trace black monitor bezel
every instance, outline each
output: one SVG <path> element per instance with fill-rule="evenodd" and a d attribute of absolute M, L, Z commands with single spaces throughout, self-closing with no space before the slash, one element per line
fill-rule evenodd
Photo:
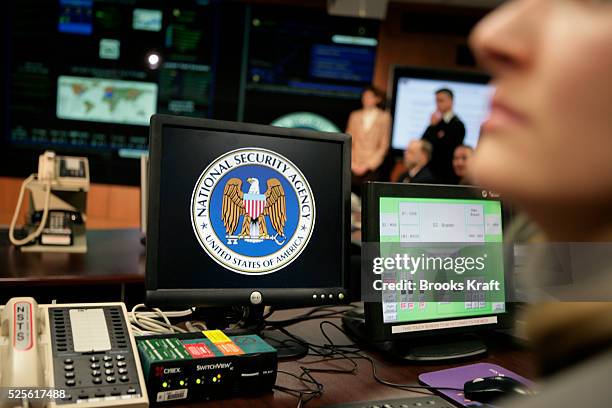
<path fill-rule="evenodd" d="M 391 117 L 395 119 L 396 108 L 397 90 L 399 79 L 407 77 L 421 79 L 442 80 L 482 84 L 489 84 L 491 77 L 482 72 L 459 70 L 449 70 L 434 68 L 415 67 L 405 66 L 394 66 L 392 73 L 392 96 L 390 106 Z M 404 149 L 398 149 L 393 147 L 393 139 L 395 122 L 393 119 L 390 135 L 389 145 L 394 156 L 402 156 Z"/>
<path fill-rule="evenodd" d="M 397 183 L 367 182 L 363 186 L 362 220 L 366 220 L 362 225 L 362 239 L 364 243 L 380 241 L 379 210 L 379 197 L 405 197 L 473 199 L 501 201 L 502 206 L 502 226 L 508 223 L 511 213 L 497 192 L 475 186 Z M 379 341 L 416 338 L 438 335 L 469 333 L 495 329 L 504 329 L 512 327 L 515 304 L 506 300 L 506 313 L 485 315 L 477 317 L 498 316 L 498 323 L 492 324 L 426 331 L 412 332 L 392 334 L 391 330 L 392 326 L 409 325 L 409 322 L 393 323 L 384 323 L 382 315 L 382 302 L 364 302 L 365 319 L 368 330 L 374 341 Z M 506 291 L 506 296 L 514 291 L 512 260 L 513 256 L 512 249 L 504 245 L 504 275 Z M 442 321 L 461 320 L 465 318 L 456 318 L 452 319 L 437 319 L 433 321 Z M 424 323 L 427 321 L 419 321 L 414 324 Z"/>
<path fill-rule="evenodd" d="M 329 304 L 341 304 L 349 301 L 350 275 L 350 185 L 351 175 L 350 170 L 351 138 L 348 134 L 319 132 L 262 125 L 157 114 L 151 117 L 150 130 L 149 182 L 147 226 L 147 248 L 145 281 L 146 291 L 146 305 L 161 307 L 177 307 L 243 305 L 251 304 L 250 296 L 255 290 L 262 294 L 262 304 L 273 306 L 305 306 Z M 159 288 L 157 284 L 159 271 L 156 259 L 159 248 L 159 233 L 161 162 L 163 151 L 163 132 L 165 127 L 174 127 L 230 133 L 244 133 L 288 139 L 311 140 L 324 140 L 339 143 L 342 147 L 342 203 L 340 216 L 343 233 L 341 235 L 341 247 L 343 252 L 341 262 L 341 271 L 342 283 L 340 287 L 302 288 L 241 288 L 169 289 Z"/>

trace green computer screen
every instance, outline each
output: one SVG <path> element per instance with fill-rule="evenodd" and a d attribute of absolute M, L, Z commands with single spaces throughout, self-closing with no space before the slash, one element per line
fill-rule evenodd
<path fill-rule="evenodd" d="M 380 197 L 380 249 L 382 257 L 392 257 L 399 252 L 413 256 L 449 259 L 485 257 L 484 268 L 458 274 L 451 270 L 416 270 L 411 273 L 404 271 L 394 271 L 395 276 L 386 275 L 386 279 L 419 281 L 423 279 L 440 282 L 473 280 L 486 282 L 492 280 L 500 281 L 500 290 L 494 293 L 467 289 L 455 292 L 411 290 L 382 290 L 383 323 L 419 322 L 445 319 L 449 320 L 499 314 L 505 312 L 504 285 L 504 269 L 502 242 L 502 211 L 500 201 L 471 199 L 440 199 L 393 197 Z"/>

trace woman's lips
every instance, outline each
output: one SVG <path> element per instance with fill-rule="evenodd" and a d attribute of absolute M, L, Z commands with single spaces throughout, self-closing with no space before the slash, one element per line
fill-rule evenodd
<path fill-rule="evenodd" d="M 527 116 L 509 106 L 499 99 L 493 98 L 491 105 L 491 109 L 488 117 L 483 124 L 483 131 L 493 131 L 523 125 L 527 122 Z"/>

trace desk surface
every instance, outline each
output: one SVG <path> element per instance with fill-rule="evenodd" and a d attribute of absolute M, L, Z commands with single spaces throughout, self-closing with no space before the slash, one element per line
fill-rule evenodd
<path fill-rule="evenodd" d="M 93 230 L 87 232 L 88 250 L 87 254 L 43 253 L 24 253 L 6 242 L 0 243 L 0 284 L 6 284 L 55 285 L 120 282 L 125 283 L 135 282 L 140 283 L 144 282 L 145 260 L 145 247 L 140 243 L 140 230 L 130 229 L 128 230 Z M 2 230 L 1 234 L 6 234 L 6 230 Z"/>
<path fill-rule="evenodd" d="M 140 234 L 138 230 L 88 231 L 88 242 L 89 252 L 85 254 L 24 253 L 5 243 L 0 243 L 0 285 L 23 286 L 29 294 L 35 285 L 45 290 L 47 286 L 91 284 L 93 288 L 98 285 L 113 282 L 142 284 L 144 280 L 145 247 L 140 244 Z M 358 360 L 358 370 L 356 374 L 314 373 L 315 378 L 324 385 L 323 395 L 309 402 L 306 407 L 313 407 L 344 402 L 423 395 L 415 392 L 404 391 L 380 385 L 373 379 L 371 365 L 367 360 Z M 386 380 L 398 383 L 416 383 L 419 373 L 471 363 L 447 365 L 412 365 L 399 362 L 387 362 L 375 353 L 371 354 L 376 361 L 379 375 Z M 190 404 L 184 404 L 185 407 L 205 406 L 210 407 L 296 407 L 297 398 L 277 390 L 260 396 Z M 479 361 L 497 364 L 532 379 L 535 371 L 528 352 L 489 343 L 490 354 Z M 289 331 L 307 341 L 317 344 L 325 343 L 318 327 L 321 320 L 312 320 L 288 327 Z M 308 364 L 317 357 L 308 357 L 301 360 L 280 363 L 279 369 L 297 374 L 301 373 L 300 366 L 323 368 L 347 368 L 349 363 L 341 361 Z M 284 374 L 279 374 L 277 385 L 298 389 L 302 386 L 298 381 Z M 328 333 L 336 344 L 345 344 L 351 342 L 343 335 L 330 327 Z M 275 320 L 280 320 L 299 313 L 294 310 L 278 312 L 271 317 Z M 327 319 L 340 325 L 340 318 Z"/>
<path fill-rule="evenodd" d="M 313 373 L 314 378 L 324 385 L 323 395 L 310 401 L 305 407 L 312 407 L 354 401 L 422 396 L 422 393 L 404 391 L 381 385 L 374 380 L 370 363 L 365 360 L 358 360 L 358 370 L 356 375 L 332 373 Z M 424 372 L 431 371 L 479 362 L 487 362 L 502 366 L 528 378 L 534 378 L 535 371 L 530 354 L 526 351 L 498 343 L 489 345 L 490 353 L 483 358 L 450 365 L 418 365 L 386 361 L 377 353 L 367 353 L 376 360 L 378 375 L 383 378 L 396 383 L 407 383 L 416 384 L 418 375 Z M 259 396 L 231 399 L 204 403 L 182 404 L 183 407 L 203 406 L 208 407 L 246 407 L 250 408 L 267 407 L 297 407 L 297 398 L 277 390 Z M 307 357 L 301 360 L 284 362 L 279 363 L 279 369 L 301 375 L 300 365 L 312 368 L 346 368 L 351 367 L 350 363 L 343 361 L 307 364 L 307 362 L 317 360 L 317 357 Z M 319 328 L 320 319 L 315 319 L 287 327 L 290 332 L 312 343 L 319 344 L 325 343 Z M 277 385 L 293 388 L 304 387 L 298 381 L 284 374 L 278 374 Z M 327 325 L 326 332 L 336 344 L 346 344 L 352 342 L 341 333 Z M 295 311 L 276 312 L 270 319 L 279 320 L 295 315 Z M 340 318 L 326 318 L 330 320 L 341 326 Z"/>

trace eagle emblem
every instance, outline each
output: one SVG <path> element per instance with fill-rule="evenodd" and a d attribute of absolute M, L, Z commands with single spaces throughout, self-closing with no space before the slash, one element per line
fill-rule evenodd
<path fill-rule="evenodd" d="M 233 272 L 252 275 L 261 275 L 279 271 L 298 258 L 308 244 L 315 228 L 316 212 L 315 198 L 308 181 L 299 168 L 287 158 L 274 151 L 257 147 L 244 147 L 227 152 L 211 160 L 196 181 L 192 194 L 190 207 L 191 223 L 197 240 L 207 255 L 224 268 Z"/>
<path fill-rule="evenodd" d="M 282 183 L 276 178 L 267 179 L 267 189 L 264 193 L 260 192 L 259 180 L 255 178 L 248 178 L 249 188 L 247 194 L 242 191 L 242 180 L 238 178 L 230 178 L 224 187 L 223 194 L 221 215 L 226 234 L 227 244 L 237 244 L 241 239 L 251 243 L 257 243 L 266 240 L 274 240 L 278 245 L 282 245 L 285 240 L 284 230 L 287 220 L 286 198 Z M 276 234 L 270 235 L 267 223 L 266 216 Z M 243 216 L 239 234 L 235 235 L 240 220 Z"/>

